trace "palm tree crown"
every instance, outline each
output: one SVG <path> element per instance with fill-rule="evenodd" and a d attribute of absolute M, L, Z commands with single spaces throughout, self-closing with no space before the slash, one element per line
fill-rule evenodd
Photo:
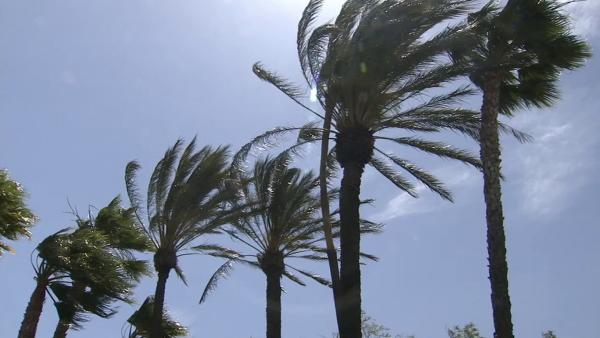
<path fill-rule="evenodd" d="M 254 253 L 242 253 L 213 244 L 195 246 L 194 249 L 214 256 L 226 258 L 234 262 L 241 262 L 266 271 L 274 270 L 278 273 L 301 285 L 305 285 L 293 272 L 297 272 L 322 284 L 329 285 L 328 281 L 319 276 L 287 264 L 285 260 L 289 258 L 316 260 L 323 260 L 323 249 L 319 244 L 323 241 L 322 222 L 319 216 L 320 201 L 314 190 L 319 185 L 316 176 L 311 172 L 303 173 L 300 169 L 289 167 L 290 158 L 285 154 L 272 159 L 268 158 L 256 162 L 250 176 L 243 173 L 238 176 L 240 189 L 237 203 L 245 204 L 246 208 L 225 232 L 251 250 Z M 365 231 L 377 231 L 378 225 L 365 221 Z M 202 297 L 203 302 L 211 288 L 209 283 Z"/>
<path fill-rule="evenodd" d="M 491 1 L 477 12 L 469 15 L 469 23 L 478 33 L 479 40 L 473 49 L 458 48 L 451 52 L 453 57 L 469 64 L 471 81 L 479 88 L 483 88 L 485 80 L 492 76 L 500 79 L 500 113 L 510 116 L 517 110 L 532 107 L 549 107 L 559 96 L 557 85 L 561 71 L 579 69 L 591 55 L 588 44 L 572 31 L 569 17 L 562 8 L 569 3 L 555 0 L 511 0 L 501 9 Z"/>
<path fill-rule="evenodd" d="M 235 196 L 225 186 L 229 177 L 228 164 L 228 147 L 211 148 L 207 146 L 195 151 L 195 139 L 182 151 L 183 141 L 178 140 L 173 147 L 169 148 L 154 169 L 148 185 L 146 202 L 147 222 L 143 221 L 141 216 L 142 208 L 141 198 L 135 180 L 137 171 L 141 167 L 134 160 L 126 166 L 125 178 L 128 195 L 132 206 L 136 212 L 138 221 L 145 230 L 153 245 L 155 270 L 159 273 L 154 299 L 154 327 L 151 332 L 151 338 L 160 337 L 166 282 L 172 269 L 185 282 L 185 278 L 178 264 L 178 256 L 185 253 L 191 243 L 201 236 L 218 233 L 221 226 L 230 222 L 235 215 L 235 209 L 225 208 Z"/>
<path fill-rule="evenodd" d="M 444 94 L 432 94 L 431 90 L 453 81 L 466 74 L 467 70 L 464 64 L 454 63 L 447 56 L 454 46 L 474 44 L 473 32 L 464 24 L 450 26 L 437 33 L 432 33 L 432 28 L 464 13 L 474 1 L 467 0 L 423 1 L 346 1 L 335 23 L 322 25 L 310 30 L 323 1 L 314 0 L 309 3 L 299 24 L 298 49 L 300 63 L 308 85 L 316 89 L 317 99 L 324 110 L 331 113 L 333 131 L 336 142 L 335 156 L 341 165 L 350 160 L 371 165 L 400 188 L 415 196 L 414 185 L 388 164 L 397 166 L 445 199 L 452 199 L 451 194 L 437 178 L 405 159 L 381 150 L 374 142 L 378 140 L 412 148 L 441 157 L 455 159 L 479 168 L 480 161 L 467 151 L 418 137 L 413 134 L 453 130 L 478 138 L 479 112 L 456 108 L 456 104 L 473 91 L 463 86 Z M 257 144 L 266 145 L 280 135 L 299 130 L 299 142 L 293 146 L 293 150 L 303 145 L 320 139 L 322 130 L 312 122 L 300 128 L 277 128 L 257 137 L 246 146 L 246 150 Z M 272 84 L 295 101 L 322 118 L 324 116 L 303 103 L 306 91 L 256 63 L 253 71 L 262 79 Z M 504 129 L 520 137 L 526 137 L 506 125 Z M 242 151 L 235 162 L 241 162 L 247 153 Z"/>
<path fill-rule="evenodd" d="M 90 217 L 85 219 L 76 214 L 78 227 L 79 230 L 93 230 L 102 234 L 110 246 L 110 253 L 119 260 L 129 284 L 133 287 L 144 275 L 148 275 L 148 267 L 146 261 L 136 259 L 133 253 L 147 251 L 152 248 L 147 237 L 136 223 L 133 208 L 125 209 L 121 207 L 121 201 L 118 196 L 110 202 L 108 206 L 100 210 L 95 218 Z M 52 284 L 51 286 L 55 299 L 54 304 L 60 317 L 55 331 L 54 338 L 65 337 L 68 329 L 72 328 L 79 329 L 86 320 L 86 313 L 90 313 L 103 318 L 108 318 L 116 312 L 110 305 L 117 300 L 130 300 L 117 297 L 106 291 L 106 285 L 86 285 L 82 280 L 76 280 L 67 288 L 62 284 Z"/>

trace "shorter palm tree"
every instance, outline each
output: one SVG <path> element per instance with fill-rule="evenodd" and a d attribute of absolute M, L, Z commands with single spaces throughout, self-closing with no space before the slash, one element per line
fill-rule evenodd
<path fill-rule="evenodd" d="M 275 158 L 260 160 L 255 163 L 252 178 L 240 173 L 239 180 L 239 202 L 249 206 L 245 213 L 231 223 L 232 227 L 224 231 L 253 251 L 249 254 L 244 254 L 212 244 L 195 246 L 194 249 L 210 255 L 227 258 L 227 262 L 213 275 L 204 291 L 200 303 L 204 301 L 207 295 L 215 286 L 217 281 L 229 272 L 233 262 L 241 262 L 259 269 L 265 274 L 267 280 L 266 297 L 267 338 L 281 338 L 281 278 L 284 276 L 296 283 L 305 286 L 304 282 L 295 275 L 296 272 L 329 287 L 330 282 L 320 276 L 289 264 L 290 259 L 326 260 L 325 249 L 320 246 L 324 239 L 320 214 L 320 200 L 315 190 L 318 186 L 318 179 L 312 172 L 304 173 L 299 169 L 289 167 L 290 158 L 285 153 Z M 364 232 L 373 232 L 379 229 L 378 225 L 364 221 Z M 339 233 L 339 223 L 335 223 L 336 237 Z M 332 199 L 338 192 L 331 192 Z"/>
<path fill-rule="evenodd" d="M 149 334 L 152 326 L 152 322 L 154 305 L 154 301 L 153 297 L 148 297 L 136 312 L 135 312 L 128 318 L 127 323 L 128 324 L 122 335 L 123 338 L 149 338 Z M 163 309 L 161 337 L 168 338 L 185 337 L 188 333 L 186 328 L 181 324 L 171 318 L 167 311 Z"/>
<path fill-rule="evenodd" d="M 105 235 L 109 243 L 113 255 L 122 260 L 122 264 L 132 285 L 137 284 L 144 275 L 148 275 L 148 267 L 147 262 L 135 258 L 134 252 L 143 252 L 151 250 L 151 244 L 144 232 L 137 226 L 133 209 L 127 209 L 121 208 L 121 201 L 118 196 L 110 202 L 108 206 L 100 210 L 95 218 L 91 217 L 85 219 L 76 214 L 79 228 L 91 228 Z M 87 313 L 104 318 L 109 318 L 117 311 L 109 305 L 120 299 L 112 298 L 110 294 L 105 293 L 104 286 L 86 286 L 84 282 L 75 280 L 70 287 L 58 285 L 53 288 L 53 292 L 56 297 L 54 304 L 57 310 L 59 318 L 53 338 L 64 338 L 70 328 L 81 329 L 83 322 L 87 321 Z"/>
<path fill-rule="evenodd" d="M 30 238 L 31 236 L 29 229 L 35 222 L 36 218 L 33 213 L 29 210 L 25 204 L 25 193 L 21 186 L 18 182 L 11 180 L 6 170 L 0 170 L 0 238 L 5 238 L 9 240 L 16 240 L 22 237 Z M 0 257 L 5 250 L 11 252 L 14 250 L 7 244 L 0 241 Z"/>
<path fill-rule="evenodd" d="M 119 222 L 109 222 L 103 224 L 89 220 L 79 220 L 77 229 L 70 232 L 67 228 L 47 237 L 36 247 L 34 265 L 36 285 L 26 309 L 19 333 L 18 338 L 34 338 L 47 293 L 53 298 L 59 313 L 60 320 L 55 334 L 63 337 L 70 326 L 78 327 L 85 318 L 85 313 L 92 313 L 104 317 L 110 316 L 114 311 L 109 305 L 117 300 L 131 302 L 129 297 L 137 279 L 146 269 L 146 263 L 136 259 L 129 252 L 117 250 L 113 246 L 117 237 L 122 239 L 121 245 L 125 246 L 125 236 L 120 237 L 116 234 L 123 233 L 130 234 L 135 228 L 132 222 L 129 229 L 121 230 L 125 225 Z M 118 210 L 119 201 L 117 197 L 107 208 L 100 211 L 99 216 L 101 220 L 108 214 Z M 144 247 L 143 242 L 130 247 Z M 128 212 L 120 210 L 124 215 Z"/>
<path fill-rule="evenodd" d="M 198 151 L 195 150 L 195 138 L 182 152 L 183 140 L 178 140 L 173 147 L 169 148 L 156 166 L 151 176 L 147 192 L 147 223 L 141 221 L 142 204 L 136 183 L 136 174 L 140 167 L 134 160 L 126 166 L 125 180 L 130 202 L 136 213 L 138 222 L 145 230 L 152 243 L 154 254 L 154 266 L 158 276 L 154 297 L 152 328 L 150 334 L 150 338 L 160 338 L 161 326 L 167 280 L 172 270 L 185 282 L 184 276 L 177 260 L 195 240 L 202 236 L 219 233 L 220 227 L 235 217 L 235 210 L 223 207 L 235 197 L 230 190 L 224 188 L 229 177 L 228 164 L 228 147 L 211 148 L 207 146 Z"/>

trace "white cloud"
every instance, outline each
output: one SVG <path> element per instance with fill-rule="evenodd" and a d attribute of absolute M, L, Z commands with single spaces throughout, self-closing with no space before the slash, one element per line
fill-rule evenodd
<path fill-rule="evenodd" d="M 434 193 L 429 191 L 426 186 L 420 184 L 416 187 L 417 199 L 404 192 L 400 193 L 389 201 L 383 210 L 369 217 L 377 222 L 384 222 L 399 217 L 410 215 L 427 213 L 435 211 L 450 205 L 450 203 L 442 199 Z M 445 183 L 447 188 L 456 193 L 457 187 L 466 187 L 476 182 L 479 174 L 474 170 L 459 164 L 454 164 L 446 166 L 434 173 L 441 181 Z"/>
<path fill-rule="evenodd" d="M 594 170 L 596 158 L 594 155 L 599 141 L 595 131 L 598 126 L 597 121 L 592 121 L 577 119 L 565 114 L 561 116 L 553 112 L 545 112 L 546 117 L 542 120 L 540 116 L 530 116 L 519 118 L 516 124 L 520 128 L 528 130 L 537 138 L 533 143 L 520 146 L 515 153 L 516 158 L 507 158 L 505 162 L 508 170 L 513 172 L 519 184 L 520 205 L 525 213 L 537 216 L 546 216 L 558 213 L 568 207 L 569 203 L 583 186 L 589 183 L 591 177 L 590 173 Z"/>
<path fill-rule="evenodd" d="M 570 14 L 573 22 L 574 28 L 579 34 L 589 38 L 597 35 L 598 25 L 598 18 L 600 15 L 600 0 L 588 0 L 586 1 L 577 2 L 569 4 L 565 7 Z M 573 0 L 561 0 L 561 2 L 567 2 Z"/>

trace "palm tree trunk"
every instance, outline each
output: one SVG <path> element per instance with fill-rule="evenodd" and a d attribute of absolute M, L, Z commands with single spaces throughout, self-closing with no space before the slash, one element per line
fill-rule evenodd
<path fill-rule="evenodd" d="M 59 321 L 55 329 L 54 333 L 53 338 L 65 338 L 67 337 L 67 333 L 70 327 L 70 323 L 60 320 Z"/>
<path fill-rule="evenodd" d="M 155 291 L 154 300 L 154 304 L 151 330 L 150 334 L 150 338 L 163 338 L 162 331 L 162 325 L 164 305 L 165 294 L 166 290 L 166 286 L 167 280 L 169 276 L 170 270 L 169 268 L 159 268 L 158 271 L 158 278 Z"/>
<path fill-rule="evenodd" d="M 281 287 L 280 283 L 281 279 L 281 274 L 273 272 L 267 272 L 266 275 L 267 279 L 266 300 L 266 316 L 267 320 L 266 329 L 266 338 L 281 338 Z"/>
<path fill-rule="evenodd" d="M 45 274 L 41 274 L 36 279 L 36 286 L 31 296 L 25 312 L 23 320 L 18 334 L 18 338 L 34 338 L 36 334 L 39 319 L 41 315 L 46 294 L 46 289 L 49 283 L 49 275 Z"/>
<path fill-rule="evenodd" d="M 340 311 L 338 291 L 339 287 L 339 271 L 337 254 L 333 239 L 330 215 L 330 208 L 328 195 L 329 191 L 328 186 L 328 176 L 329 174 L 327 165 L 329 153 L 329 141 L 333 108 L 331 104 L 328 100 L 324 118 L 323 127 L 321 147 L 319 180 L 320 188 L 320 199 L 323 222 L 325 242 L 326 242 L 326 251 L 329 265 L 336 317 L 339 331 L 342 324 L 342 319 Z"/>
<path fill-rule="evenodd" d="M 482 123 L 480 131 L 481 147 L 480 154 L 483 166 L 484 186 L 484 194 L 486 206 L 487 237 L 489 268 L 489 277 L 491 285 L 491 298 L 495 331 L 495 338 L 514 338 L 511 315 L 511 305 L 508 286 L 508 267 L 506 253 L 505 233 L 503 223 L 503 211 L 501 197 L 501 157 L 498 128 L 498 117 L 500 105 L 500 86 L 501 82 L 498 74 L 488 72 L 483 87 Z"/>
<path fill-rule="evenodd" d="M 358 162 L 348 162 L 344 164 L 343 176 L 341 184 L 340 201 L 340 212 L 341 228 L 340 237 L 341 259 L 340 284 L 340 295 L 341 299 L 340 303 L 342 316 L 342 327 L 339 328 L 341 338 L 361 338 L 361 295 L 360 252 L 360 232 L 359 217 L 361 177 L 364 169 L 364 165 Z"/>

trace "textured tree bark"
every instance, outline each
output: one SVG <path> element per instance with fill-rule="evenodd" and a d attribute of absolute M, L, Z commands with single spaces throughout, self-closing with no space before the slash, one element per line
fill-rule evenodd
<path fill-rule="evenodd" d="M 340 328 L 340 334 L 341 338 L 361 338 L 361 284 L 360 261 L 360 232 L 359 215 L 360 201 L 359 197 L 360 193 L 361 177 L 364 169 L 364 165 L 357 162 L 350 162 L 344 164 L 343 176 L 341 184 L 340 201 L 340 212 L 341 228 L 340 237 L 341 259 L 340 282 L 340 304 L 342 316 L 342 328 Z"/>
<path fill-rule="evenodd" d="M 498 129 L 498 116 L 500 108 L 500 88 L 501 80 L 498 74 L 489 73 L 485 76 L 483 87 L 482 122 L 480 132 L 481 147 L 480 154 L 483 166 L 484 186 L 484 194 L 486 206 L 487 237 L 489 268 L 489 277 L 491 285 L 491 298 L 495 331 L 494 338 L 514 338 L 511 314 L 511 304 L 508 286 L 508 267 L 506 255 L 505 233 L 503 223 L 503 212 L 501 196 L 501 154 Z"/>
<path fill-rule="evenodd" d="M 339 270 L 337 254 L 333 239 L 330 215 L 330 210 L 328 194 L 328 170 L 327 165 L 329 153 L 329 141 L 333 108 L 330 102 L 328 102 L 325 113 L 323 127 L 321 147 L 319 180 L 320 188 L 320 199 L 323 222 L 324 235 L 326 244 L 326 250 L 330 272 L 336 317 L 339 331 L 342 324 L 342 319 L 340 311 L 338 291 L 339 287 Z"/>
<path fill-rule="evenodd" d="M 25 311 L 24 317 L 18 334 L 18 338 L 34 338 L 36 334 L 39 319 L 41 315 L 46 294 L 46 288 L 49 283 L 49 276 L 44 274 L 37 277 L 36 286 L 30 298 L 30 300 Z"/>
<path fill-rule="evenodd" d="M 61 320 L 58 321 L 60 322 L 58 322 L 54 332 L 53 338 L 66 338 L 68 330 L 69 330 L 70 326 L 70 324 Z"/>
<path fill-rule="evenodd" d="M 152 319 L 152 323 L 150 335 L 150 338 L 164 338 L 162 334 L 162 324 L 164 304 L 165 295 L 167 279 L 169 278 L 170 268 L 162 268 L 158 270 L 158 278 L 154 298 L 154 305 Z"/>
<path fill-rule="evenodd" d="M 274 272 L 265 272 L 267 278 L 266 301 L 266 316 L 267 320 L 266 329 L 266 338 L 281 338 L 281 287 L 280 283 L 282 274 Z"/>

